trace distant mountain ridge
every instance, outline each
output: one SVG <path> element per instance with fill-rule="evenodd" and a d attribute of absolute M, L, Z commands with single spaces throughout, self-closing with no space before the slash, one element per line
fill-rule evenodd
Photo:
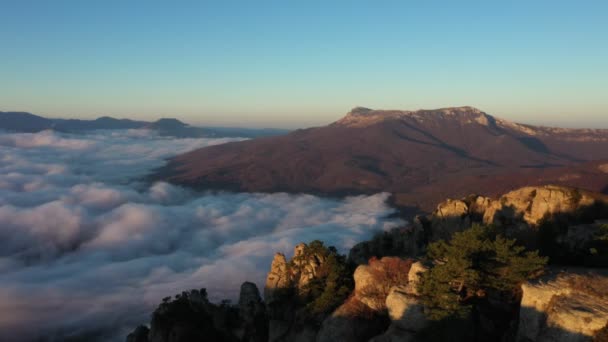
<path fill-rule="evenodd" d="M 558 135 L 565 140 L 580 138 L 582 134 L 586 135 L 586 139 L 590 139 L 602 141 L 608 141 L 608 129 L 583 129 L 561 128 L 528 125 L 512 122 L 504 119 L 496 118 L 476 108 L 468 106 L 462 107 L 453 107 L 434 110 L 400 111 L 402 110 L 375 110 L 363 107 L 358 107 L 354 108 L 344 117 L 332 125 L 342 125 L 350 127 L 366 127 L 383 121 L 400 120 L 411 118 L 421 123 L 433 116 L 443 119 L 448 119 L 457 120 L 462 124 L 478 124 L 499 131 L 510 130 L 533 136 L 541 136 Z"/>
<path fill-rule="evenodd" d="M 186 138 L 187 137 L 237 137 L 252 138 L 262 136 L 269 136 L 283 134 L 289 131 L 280 129 L 223 128 L 224 127 L 201 127 L 191 126 L 174 118 L 162 118 L 154 122 L 140 121 L 125 119 L 118 119 L 106 116 L 92 120 L 74 119 L 51 119 L 25 112 L 0 112 L 0 129 L 13 132 L 18 132 L 33 133 L 49 129 L 56 130 L 62 132 L 70 132 L 74 133 L 78 132 L 96 130 L 119 129 L 150 129 L 158 131 L 162 135 Z"/>
<path fill-rule="evenodd" d="M 608 130 L 546 128 L 520 124 L 496 118 L 474 107 L 460 107 L 416 111 L 378 110 L 356 107 L 341 119 L 327 126 L 300 130 L 281 136 L 226 144 L 199 149 L 174 158 L 157 177 L 173 182 L 202 189 L 224 189 L 269 192 L 279 191 L 315 193 L 332 195 L 373 193 L 383 191 L 392 192 L 400 205 L 428 209 L 441 198 L 464 196 L 473 192 L 494 195 L 523 185 L 561 184 L 597 191 L 608 191 L 608 174 L 601 170 L 602 165 L 608 164 Z"/>

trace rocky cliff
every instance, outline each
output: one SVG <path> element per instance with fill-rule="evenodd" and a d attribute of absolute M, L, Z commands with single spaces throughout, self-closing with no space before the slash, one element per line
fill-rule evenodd
<path fill-rule="evenodd" d="M 292 260 L 287 260 L 284 255 L 279 253 L 275 255 L 268 275 L 264 292 L 269 315 L 269 341 L 314 341 L 322 323 L 338 306 L 344 302 L 352 290 L 353 284 L 352 270 L 347 265 L 344 257 L 338 254 L 333 247 L 325 247 L 320 241 L 314 241 L 308 244 L 300 244 L 295 247 Z"/>
<path fill-rule="evenodd" d="M 557 215 L 569 215 L 573 216 L 581 215 L 598 203 L 608 203 L 608 196 L 561 186 L 548 185 L 544 186 L 530 186 L 511 191 L 495 199 L 477 195 L 472 195 L 459 200 L 449 199 L 439 204 L 431 217 L 432 223 L 438 226 L 442 224 L 449 225 L 456 222 L 458 226 L 466 226 L 474 221 L 506 227 L 518 226 L 523 228 L 536 227 L 545 219 L 549 219 Z"/>

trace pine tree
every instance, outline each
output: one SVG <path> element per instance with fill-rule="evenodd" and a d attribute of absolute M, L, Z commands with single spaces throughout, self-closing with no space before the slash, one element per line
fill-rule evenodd
<path fill-rule="evenodd" d="M 537 276 L 547 262 L 547 258 L 540 257 L 537 251 L 531 252 L 525 251 L 524 247 L 517 246 L 515 240 L 508 239 L 496 234 L 494 228 L 489 226 L 474 225 L 470 229 L 454 234 L 449 242 L 439 241 L 429 245 L 427 255 L 434 263 L 433 267 L 422 275 L 422 280 L 419 286 L 422 302 L 425 307 L 425 312 L 430 319 L 439 320 L 450 317 L 466 317 L 477 300 L 484 297 L 489 290 L 506 291 L 513 290 L 527 279 Z"/>

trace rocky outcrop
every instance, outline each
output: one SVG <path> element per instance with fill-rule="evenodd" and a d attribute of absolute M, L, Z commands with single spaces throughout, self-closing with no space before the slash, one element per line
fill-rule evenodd
<path fill-rule="evenodd" d="M 309 282 L 316 277 L 318 268 L 325 262 L 325 257 L 323 254 L 315 252 L 309 253 L 311 254 L 306 253 L 307 244 L 301 243 L 295 247 L 292 261 L 294 265 L 291 275 L 292 281 L 297 287 L 298 291 L 303 291 Z"/>
<path fill-rule="evenodd" d="M 555 270 L 538 280 L 522 285 L 523 294 L 521 305 L 518 341 L 551 341 L 560 342 L 591 341 L 598 332 L 608 324 L 608 271 L 595 269 L 571 269 L 560 272 Z"/>
<path fill-rule="evenodd" d="M 234 309 L 227 307 L 220 307 L 208 302 L 206 291 L 202 290 L 192 290 L 175 296 L 175 299 L 166 298 L 153 313 L 148 338 L 148 342 L 182 342 L 198 340 L 203 341 L 238 341 L 231 331 L 236 324 L 234 320 Z"/>
<path fill-rule="evenodd" d="M 456 219 L 461 219 L 465 222 L 478 221 L 488 224 L 506 225 L 513 224 L 524 224 L 530 226 L 536 226 L 547 216 L 559 214 L 569 214 L 593 205 L 597 202 L 608 202 L 608 197 L 598 194 L 561 186 L 546 185 L 542 186 L 524 187 L 507 193 L 496 199 L 476 195 L 472 195 L 459 200 L 449 199 L 439 204 L 436 209 L 430 217 L 434 229 L 437 224 Z"/>
<path fill-rule="evenodd" d="M 369 265 L 359 265 L 354 273 L 355 289 L 351 297 L 328 318 L 324 322 L 318 335 L 317 342 L 341 341 L 350 342 L 368 341 L 373 337 L 385 333 L 380 337 L 375 337 L 373 341 L 388 341 L 403 333 L 403 326 L 412 326 L 423 329 L 425 319 L 421 319 L 422 309 L 416 298 L 419 274 L 427 268 L 421 263 L 394 257 L 387 257 L 380 259 L 371 259 Z"/>
<path fill-rule="evenodd" d="M 390 290 L 385 302 L 391 324 L 385 333 L 376 337 L 371 341 L 375 342 L 414 341 L 418 333 L 429 326 L 429 321 L 424 314 L 423 307 L 419 300 L 417 287 L 420 281 L 420 275 L 427 270 L 426 266 L 420 262 L 416 262 L 411 265 L 407 276 L 408 280 L 407 284 L 393 286 Z"/>
<path fill-rule="evenodd" d="M 525 187 L 507 193 L 496 199 L 475 195 L 471 195 L 458 200 L 450 199 L 440 203 L 431 215 L 418 217 L 408 229 L 415 231 L 426 239 L 417 250 L 423 252 L 425 243 L 449 238 L 453 233 L 467 229 L 472 223 L 491 224 L 500 228 L 504 234 L 511 238 L 515 238 L 521 243 L 532 249 L 540 249 L 539 244 L 546 243 L 543 239 L 552 239 L 551 244 L 558 244 L 568 249 L 567 254 L 573 255 L 583 253 L 591 247 L 589 244 L 596 234 L 600 220 L 608 218 L 608 196 L 567 187 L 548 185 L 544 186 Z M 543 224 L 554 225 L 549 231 L 540 232 Z"/>
<path fill-rule="evenodd" d="M 301 243 L 294 247 L 294 255 L 291 261 L 288 263 L 285 257 L 282 253 L 278 253 L 274 256 L 269 273 L 267 277 L 266 285 L 264 291 L 266 301 L 270 303 L 274 301 L 277 296 L 281 296 L 282 293 L 291 288 L 297 291 L 303 291 L 308 283 L 316 276 L 317 270 L 325 261 L 325 257 L 321 253 L 305 254 L 307 244 Z"/>
<path fill-rule="evenodd" d="M 236 333 L 237 338 L 241 341 L 256 342 L 264 342 L 268 341 L 268 319 L 265 305 L 260 296 L 259 290 L 255 284 L 250 282 L 244 282 L 241 287 L 238 305 L 238 310 L 240 322 L 240 326 Z"/>
<path fill-rule="evenodd" d="M 286 257 L 281 253 L 276 253 L 271 264 L 271 268 L 267 276 L 266 284 L 264 290 L 264 296 L 267 306 L 269 317 L 269 341 L 277 341 L 288 332 L 291 323 L 294 319 L 294 304 L 285 299 L 292 295 L 293 289 L 291 288 L 292 282 L 292 278 L 289 272 Z"/>
<path fill-rule="evenodd" d="M 346 302 L 333 312 L 331 316 L 325 319 L 317 336 L 316 342 L 332 342 L 336 341 L 351 342 L 366 342 L 371 338 L 385 331 L 389 325 L 389 321 L 384 312 L 373 309 L 368 306 L 355 297 L 351 297 Z"/>
<path fill-rule="evenodd" d="M 352 109 L 346 116 L 334 123 L 334 125 L 361 128 L 377 124 L 381 122 L 398 120 L 410 118 L 423 123 L 431 115 L 444 119 L 448 119 L 457 120 L 463 124 L 471 124 L 475 123 L 484 126 L 488 126 L 491 122 L 495 122 L 494 118 L 476 108 L 466 106 L 464 107 L 456 107 L 439 109 L 432 111 L 426 110 L 410 111 L 388 110 L 375 110 L 363 107 L 357 107 Z"/>
<path fill-rule="evenodd" d="M 288 261 L 283 254 L 277 253 L 274 258 L 267 278 L 264 292 L 269 316 L 269 341 L 315 341 L 319 327 L 324 317 L 323 313 L 313 313 L 306 306 L 319 294 L 311 293 L 311 282 L 320 280 L 327 275 L 319 274 L 327 259 L 333 252 L 318 242 L 313 242 L 309 245 L 302 243 L 295 246 L 293 258 Z"/>
<path fill-rule="evenodd" d="M 421 330 L 428 326 L 429 320 L 424 316 L 423 307 L 416 296 L 416 292 L 411 290 L 416 287 L 404 286 L 397 286 L 392 288 L 386 299 L 386 305 L 388 309 L 390 319 L 397 328 L 409 332 L 416 332 Z"/>
<path fill-rule="evenodd" d="M 403 287 L 394 287 L 391 291 L 386 301 L 392 323 L 384 334 L 378 336 L 371 340 L 373 342 L 398 342 L 417 341 L 416 337 L 418 333 L 429 326 L 429 321 L 424 314 L 423 307 L 415 296 L 407 291 L 410 289 Z"/>
<path fill-rule="evenodd" d="M 428 217 L 429 224 L 433 229 L 427 229 L 432 240 L 448 239 L 455 231 L 459 231 L 465 229 L 470 226 L 473 219 L 471 210 L 473 201 L 459 200 L 448 199 L 438 205 L 436 210 Z"/>
<path fill-rule="evenodd" d="M 386 307 L 385 301 L 388 294 L 393 286 L 403 285 L 407 285 L 410 269 L 412 266 L 412 260 L 405 260 L 398 257 L 386 257 L 379 259 L 370 259 L 368 265 L 361 265 L 357 267 L 354 273 L 355 288 L 354 291 L 354 297 L 374 311 L 384 310 Z"/>
<path fill-rule="evenodd" d="M 127 342 L 178 342 L 201 341 L 228 342 L 268 342 L 268 320 L 265 306 L 256 285 L 252 283 L 247 282 L 242 284 L 237 307 L 224 304 L 219 305 L 209 302 L 205 289 L 184 292 L 173 299 L 169 297 L 165 298 L 153 314 L 149 329 L 144 326 L 140 326 L 127 336 Z"/>
<path fill-rule="evenodd" d="M 594 203 L 596 199 L 585 192 L 574 189 L 557 186 L 543 186 L 541 187 L 525 187 L 508 193 L 504 195 L 497 201 L 493 201 L 484 214 L 483 219 L 484 223 L 504 224 L 516 221 L 521 221 L 533 226 L 538 224 L 548 215 L 552 215 L 564 213 L 572 213 L 581 208 L 590 206 Z"/>
<path fill-rule="evenodd" d="M 264 290 L 264 296 L 267 303 L 271 303 L 275 301 L 278 293 L 285 289 L 289 288 L 291 285 L 291 277 L 288 271 L 287 261 L 284 254 L 280 253 L 276 253 L 271 264 L 270 270 L 267 276 L 266 284 Z"/>
<path fill-rule="evenodd" d="M 497 199 L 492 199 L 484 196 L 472 195 L 460 200 L 449 199 L 439 204 L 436 209 L 430 217 L 432 224 L 433 231 L 442 226 L 454 226 L 455 222 L 457 227 L 470 225 L 470 222 L 480 221 L 486 224 L 494 224 L 502 226 L 517 225 L 536 226 L 547 216 L 559 214 L 571 214 L 583 208 L 591 206 L 597 201 L 606 201 L 605 197 L 576 189 L 559 186 L 546 185 L 546 186 L 525 187 L 510 192 Z"/>

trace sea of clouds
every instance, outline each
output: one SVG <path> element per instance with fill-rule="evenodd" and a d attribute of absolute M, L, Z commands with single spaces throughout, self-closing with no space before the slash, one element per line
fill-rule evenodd
<path fill-rule="evenodd" d="M 177 139 L 159 136 L 148 130 L 125 130 L 121 131 L 99 131 L 84 135 L 71 135 L 49 131 L 33 134 L 0 133 L 0 341 L 63 340 L 76 336 L 89 340 L 123 340 L 130 329 L 149 320 L 150 314 L 162 298 L 190 289 L 206 287 L 213 300 L 237 298 L 239 285 L 245 280 L 254 281 L 262 288 L 274 253 L 278 251 L 290 254 L 297 243 L 320 239 L 344 252 L 357 242 L 369 238 L 375 231 L 388 229 L 402 222 L 386 217 L 393 211 L 385 205 L 386 194 L 335 199 L 321 198 L 309 195 L 226 193 L 197 193 L 162 182 L 151 184 L 142 181 L 152 170 L 163 165 L 166 158 L 197 148 L 239 139 Z"/>

